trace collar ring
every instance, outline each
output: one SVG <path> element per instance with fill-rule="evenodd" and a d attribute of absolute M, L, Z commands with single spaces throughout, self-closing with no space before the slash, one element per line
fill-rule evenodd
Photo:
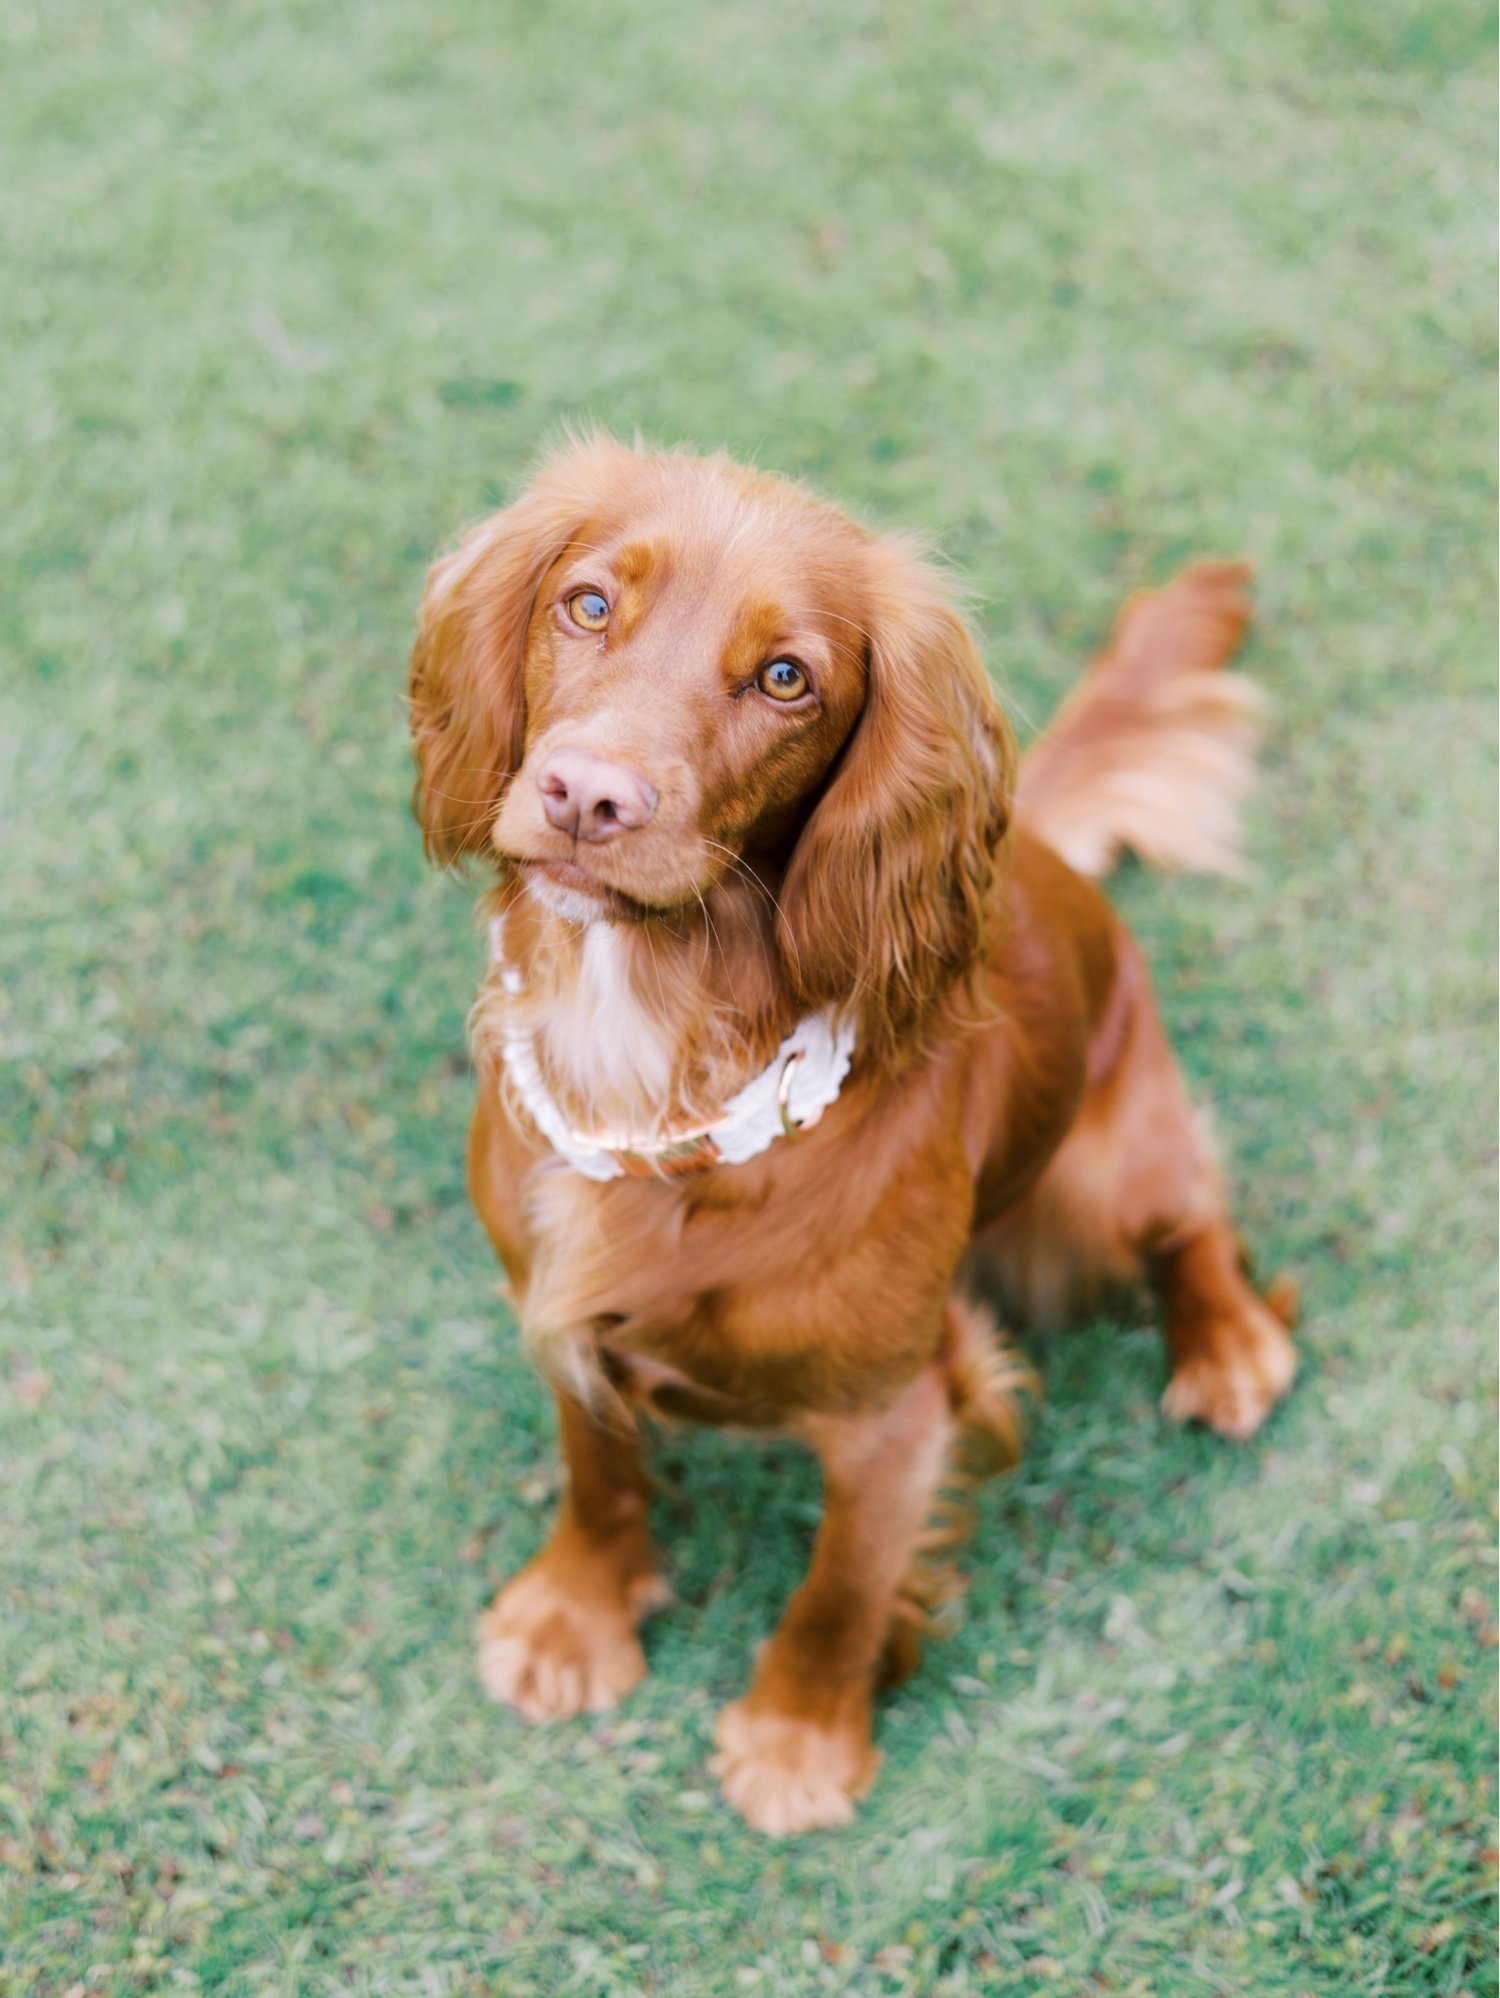
<path fill-rule="evenodd" d="M 777 1105 L 783 1130 L 788 1137 L 795 1138 L 802 1135 L 807 1126 L 794 1120 L 790 1111 L 790 1091 L 795 1067 L 803 1058 L 805 1050 L 798 1047 L 789 1053 L 783 1066 L 777 1089 Z"/>

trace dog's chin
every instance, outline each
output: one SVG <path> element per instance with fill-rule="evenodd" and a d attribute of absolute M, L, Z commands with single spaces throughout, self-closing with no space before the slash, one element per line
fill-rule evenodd
<path fill-rule="evenodd" d="M 599 881 L 575 860 L 517 860 L 510 863 L 530 896 L 542 908 L 574 926 L 583 927 L 597 923 L 644 924 L 669 912 Z"/>

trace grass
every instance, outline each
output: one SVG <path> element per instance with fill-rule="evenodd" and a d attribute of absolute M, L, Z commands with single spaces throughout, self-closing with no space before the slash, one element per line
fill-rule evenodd
<path fill-rule="evenodd" d="M 1494 1692 L 1492 73 L 1488 10 L 1464 0 L 974 6 L 951 0 L 748 6 L 106 5 L 4 10 L 0 729 L 0 1992 L 21 1993 L 673 1994 L 1491 1994 Z M 710 1728 L 800 1567 L 816 1495 L 797 1457 L 685 1434 L 662 1451 L 661 1526 L 681 1604 L 651 1630 L 652 1678 L 608 1720 L 531 1734 L 479 1698 L 468 1641 L 475 1610 L 542 1535 L 555 1485 L 549 1413 L 518 1352 L 462 1188 L 464 1016 L 480 962 L 467 893 L 420 864 L 398 689 L 428 553 L 514 487 L 537 445 L 578 414 L 799 472 L 876 521 L 931 531 L 977 582 L 991 664 L 1023 725 L 1045 714 L 1125 591 L 1200 549 L 1252 552 L 1262 575 L 1251 667 L 1277 703 L 1247 885 L 1120 880 L 1187 1067 L 1212 1105 L 1248 1236 L 1306 1288 L 1305 1377 L 1262 1441 L 1238 1451 L 1159 1422 L 1160 1353 L 1144 1314 L 1059 1341 L 1024 1469 L 988 1496 L 965 1624 L 882 1713 L 883 1780 L 846 1835 L 775 1847 L 729 1816 L 704 1771 Z"/>

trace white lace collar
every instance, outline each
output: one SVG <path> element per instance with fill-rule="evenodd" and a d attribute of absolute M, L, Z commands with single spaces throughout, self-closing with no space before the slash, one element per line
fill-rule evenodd
<path fill-rule="evenodd" d="M 574 1171 L 599 1182 L 623 1176 L 669 1177 L 745 1162 L 761 1153 L 780 1137 L 794 1138 L 814 1125 L 836 1099 L 852 1062 L 855 1027 L 830 1009 L 805 1017 L 783 1041 L 768 1065 L 728 1101 L 716 1119 L 690 1130 L 639 1140 L 620 1133 L 582 1133 L 573 1129 L 545 1086 L 532 1035 L 502 1018 L 500 1053 L 513 1089 L 536 1128 Z M 521 990 L 520 972 L 502 962 L 503 917 L 493 917 L 489 926 L 491 963 L 499 966 L 502 991 L 513 995 Z"/>

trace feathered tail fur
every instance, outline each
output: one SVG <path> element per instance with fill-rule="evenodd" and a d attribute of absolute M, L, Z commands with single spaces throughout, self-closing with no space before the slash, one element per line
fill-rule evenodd
<path fill-rule="evenodd" d="M 1163 590 L 1137 594 L 1121 610 L 1110 642 L 1021 761 L 1015 804 L 1016 818 L 1084 875 L 1103 876 L 1127 847 L 1158 868 L 1240 873 L 1239 804 L 1252 784 L 1261 695 L 1251 682 L 1221 670 L 1242 641 L 1250 616 L 1249 563 L 1203 561 L 1190 566 Z"/>

